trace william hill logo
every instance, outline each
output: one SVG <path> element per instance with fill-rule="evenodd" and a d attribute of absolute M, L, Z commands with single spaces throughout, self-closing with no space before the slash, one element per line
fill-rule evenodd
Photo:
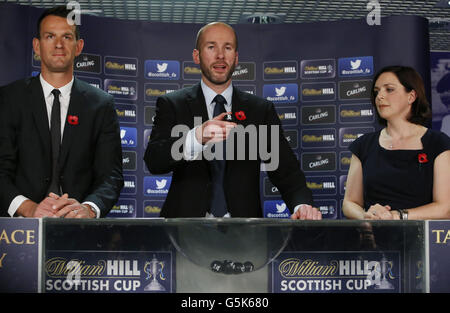
<path fill-rule="evenodd" d="M 201 75 L 201 69 L 199 67 L 187 66 L 184 68 L 184 72 L 185 74 L 196 75 Z"/>
<path fill-rule="evenodd" d="M 313 96 L 330 95 L 334 95 L 334 89 L 332 88 L 322 88 L 318 89 L 312 88 L 305 88 L 302 92 L 303 95 L 309 96 Z"/>
<path fill-rule="evenodd" d="M 166 95 L 179 89 L 180 88 L 179 84 L 173 83 L 146 83 L 148 84 L 144 84 L 144 100 L 149 102 L 156 101 L 158 97 Z"/>
<path fill-rule="evenodd" d="M 171 276 L 171 267 L 172 261 L 171 252 L 142 251 L 138 252 L 110 252 L 94 251 L 80 258 L 76 251 L 62 251 L 55 252 L 50 252 L 44 265 L 45 281 L 45 292 L 52 292 L 164 292 L 171 292 L 172 279 Z"/>
<path fill-rule="evenodd" d="M 162 209 L 158 206 L 156 206 L 148 205 L 144 207 L 144 212 L 148 214 L 160 214 L 161 210 Z"/>
<path fill-rule="evenodd" d="M 335 141 L 335 139 L 334 134 L 328 134 L 318 135 L 308 134 L 302 136 L 302 140 L 305 142 L 320 142 L 331 141 Z"/>
<path fill-rule="evenodd" d="M 134 110 L 118 109 L 116 109 L 116 114 L 117 112 L 118 117 L 136 117 L 136 111 Z"/>
<path fill-rule="evenodd" d="M 295 79 L 299 76 L 297 74 L 298 65 L 297 61 L 279 61 L 277 62 L 264 62 L 263 66 L 264 68 L 264 80 L 290 79 Z"/>
<path fill-rule="evenodd" d="M 135 64 L 120 64 L 116 62 L 110 62 L 110 61 L 105 64 L 105 67 L 109 69 L 124 70 L 136 70 L 136 68 Z"/>
<path fill-rule="evenodd" d="M 343 141 L 344 143 L 351 142 L 352 142 L 364 134 L 357 134 L 347 133 L 343 135 Z"/>
<path fill-rule="evenodd" d="M 362 251 L 357 253 L 352 252 L 283 252 L 272 262 L 274 263 L 272 292 L 364 292 L 377 290 L 380 292 L 399 292 L 399 277 L 397 273 L 399 266 L 399 254 L 386 252 L 386 256 L 379 257 L 381 253 L 366 252 Z"/>
<path fill-rule="evenodd" d="M 336 189 L 335 183 L 334 181 L 331 181 L 327 182 L 323 182 L 319 183 L 315 182 L 307 182 L 307 187 L 310 189 L 315 190 L 332 189 Z"/>
<path fill-rule="evenodd" d="M 350 110 L 342 110 L 340 114 L 341 114 L 341 117 L 360 117 L 364 116 L 365 117 L 369 116 L 373 116 L 373 112 L 372 109 L 362 110 L 354 110 L 348 109 Z"/>
<path fill-rule="evenodd" d="M 280 121 L 281 120 L 297 119 L 296 118 L 296 112 L 285 112 L 287 113 L 283 113 L 279 114 Z"/>
<path fill-rule="evenodd" d="M 341 160 L 341 164 L 345 166 L 349 166 L 351 162 L 351 157 L 342 157 Z"/>
<path fill-rule="evenodd" d="M 335 87 L 335 82 L 324 82 L 322 83 L 305 83 L 301 85 L 301 92 L 303 101 L 320 101 L 335 100 L 336 96 Z"/>
<path fill-rule="evenodd" d="M 281 74 L 285 74 L 297 73 L 297 71 L 295 67 L 283 67 L 279 68 L 275 67 L 268 67 L 264 69 L 264 73 L 268 75 Z"/>
<path fill-rule="evenodd" d="M 147 96 L 157 97 L 162 96 L 164 95 L 172 92 L 176 90 L 174 89 L 165 89 L 165 90 L 153 88 L 147 88 L 145 92 Z"/>

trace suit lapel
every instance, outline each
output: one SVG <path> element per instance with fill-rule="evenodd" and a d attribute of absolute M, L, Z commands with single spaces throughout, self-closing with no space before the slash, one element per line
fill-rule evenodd
<path fill-rule="evenodd" d="M 62 142 L 60 156 L 60 168 L 63 168 L 64 165 L 72 145 L 72 142 L 75 135 L 80 126 L 83 122 L 82 110 L 82 106 L 85 101 L 85 96 L 84 98 L 83 92 L 76 78 L 74 81 L 71 92 L 69 105 L 67 115 L 64 123 L 65 123 Z"/>
<path fill-rule="evenodd" d="M 51 160 L 51 140 L 47 110 L 44 96 L 43 92 L 42 87 L 39 80 L 39 76 L 31 78 L 30 85 L 30 97 L 29 102 L 32 108 L 33 115 L 35 123 L 43 145 L 46 159 Z"/>
<path fill-rule="evenodd" d="M 192 87 L 190 91 L 188 91 L 187 98 L 187 103 L 190 109 L 193 118 L 194 117 L 201 117 L 202 121 L 200 122 L 203 123 L 209 119 L 205 101 L 203 93 L 199 82 L 198 84 Z M 189 126 L 198 126 L 193 124 Z"/>
<path fill-rule="evenodd" d="M 251 114 L 249 111 L 250 107 L 248 104 L 249 99 L 246 95 L 246 93 L 241 91 L 234 87 L 233 86 L 232 103 L 232 109 L 233 121 L 239 125 L 246 127 L 250 123 L 247 119 L 249 115 L 251 118 Z M 232 172 L 234 168 L 235 162 L 227 162 L 226 167 L 226 175 L 229 176 L 231 172 Z M 235 154 L 237 149 L 241 149 L 244 147 L 238 147 L 235 141 Z M 247 142 L 245 148 L 248 152 L 248 144 Z M 237 118 L 237 113 L 240 112 L 238 115 L 240 119 Z M 245 118 L 242 117 L 242 114 L 244 114 Z"/>
<path fill-rule="evenodd" d="M 252 116 L 250 112 L 249 113 L 250 107 L 248 104 L 248 98 L 246 95 L 246 93 L 241 91 L 234 87 L 233 88 L 232 105 L 232 109 L 234 121 L 238 124 L 242 124 L 244 127 L 249 124 L 247 118 Z M 239 115 L 240 119 L 237 119 Z M 235 114 L 238 113 L 239 111 L 239 114 Z"/>

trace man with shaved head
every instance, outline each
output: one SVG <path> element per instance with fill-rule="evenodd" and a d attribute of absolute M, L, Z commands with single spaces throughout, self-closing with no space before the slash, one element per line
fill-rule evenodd
<path fill-rule="evenodd" d="M 171 185 L 161 212 L 162 217 L 263 217 L 260 198 L 260 174 L 261 162 L 269 163 L 260 157 L 252 158 L 248 155 L 243 159 L 229 157 L 226 146 L 222 155 L 225 159 L 218 157 L 211 160 L 206 157 L 207 152 L 217 152 L 219 145 L 224 145 L 234 128 L 254 126 L 258 129 L 275 129 L 279 132 L 274 141 L 270 141 L 271 135 L 266 136 L 264 144 L 272 148 L 271 153 L 279 157 L 276 169 L 267 170 L 269 178 L 278 189 L 291 213 L 292 219 L 321 219 L 321 212 L 312 206 L 312 195 L 306 184 L 305 177 L 295 156 L 284 136 L 280 125 L 280 121 L 272 103 L 259 97 L 241 91 L 232 85 L 232 76 L 238 61 L 238 42 L 236 33 L 231 26 L 221 22 L 213 22 L 202 27 L 197 34 L 196 45 L 192 55 L 195 63 L 201 65 L 201 81 L 196 85 L 176 91 L 158 98 L 156 105 L 156 114 L 154 125 L 144 159 L 151 173 L 158 174 L 173 172 Z M 174 147 L 181 139 L 184 143 L 181 160 L 174 155 Z M 189 131 L 182 136 L 174 134 L 173 129 L 184 124 Z M 245 142 L 243 146 L 238 143 L 236 150 L 243 149 L 249 152 L 249 143 Z M 260 131 L 257 138 L 263 138 Z"/>

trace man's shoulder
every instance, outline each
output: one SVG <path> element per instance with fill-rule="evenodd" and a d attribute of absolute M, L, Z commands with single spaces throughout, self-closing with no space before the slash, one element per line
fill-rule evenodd
<path fill-rule="evenodd" d="M 233 87 L 233 97 L 239 101 L 240 102 L 244 102 L 248 104 L 252 104 L 254 105 L 268 107 L 273 105 L 273 103 L 268 100 L 261 97 L 244 91 L 239 89 L 239 87 Z"/>
<path fill-rule="evenodd" d="M 11 93 L 19 91 L 23 92 L 23 90 L 27 89 L 34 80 L 39 79 L 35 77 L 28 77 L 26 78 L 17 80 L 0 87 L 0 92 L 5 93 Z"/>
<path fill-rule="evenodd" d="M 173 101 L 180 100 L 184 100 L 187 98 L 194 98 L 198 96 L 198 92 L 200 88 L 200 84 L 194 84 L 194 85 L 182 88 L 171 92 L 166 94 L 160 97 L 169 99 Z"/>
<path fill-rule="evenodd" d="M 77 91 L 82 93 L 89 98 L 94 97 L 92 98 L 99 99 L 111 99 L 114 97 L 103 90 L 93 86 L 86 82 L 82 80 L 75 78 L 74 81 L 74 87 Z"/>

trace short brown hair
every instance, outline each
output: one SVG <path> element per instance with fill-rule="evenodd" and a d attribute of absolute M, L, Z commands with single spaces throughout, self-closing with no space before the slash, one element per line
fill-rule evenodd
<path fill-rule="evenodd" d="M 371 101 L 376 109 L 376 102 L 375 104 L 376 94 L 374 90 L 376 82 L 380 75 L 386 72 L 393 73 L 404 87 L 407 92 L 416 91 L 416 98 L 411 107 L 411 115 L 408 119 L 409 122 L 425 126 L 431 118 L 431 108 L 425 94 L 425 89 L 423 81 L 419 73 L 411 67 L 395 65 L 393 66 L 388 66 L 381 69 L 375 76 L 373 80 L 371 92 Z M 387 125 L 387 121 L 379 116 L 378 110 L 375 111 L 378 118 L 379 123 L 385 126 Z"/>
<path fill-rule="evenodd" d="M 40 36 L 41 24 L 44 18 L 51 15 L 67 18 L 67 16 L 74 10 L 69 10 L 64 4 L 63 6 L 59 6 L 47 9 L 42 13 L 38 20 L 37 25 L 37 31 L 36 38 L 40 39 Z M 76 40 L 80 40 L 80 33 L 79 28 L 77 24 L 75 24 L 75 36 Z"/>

